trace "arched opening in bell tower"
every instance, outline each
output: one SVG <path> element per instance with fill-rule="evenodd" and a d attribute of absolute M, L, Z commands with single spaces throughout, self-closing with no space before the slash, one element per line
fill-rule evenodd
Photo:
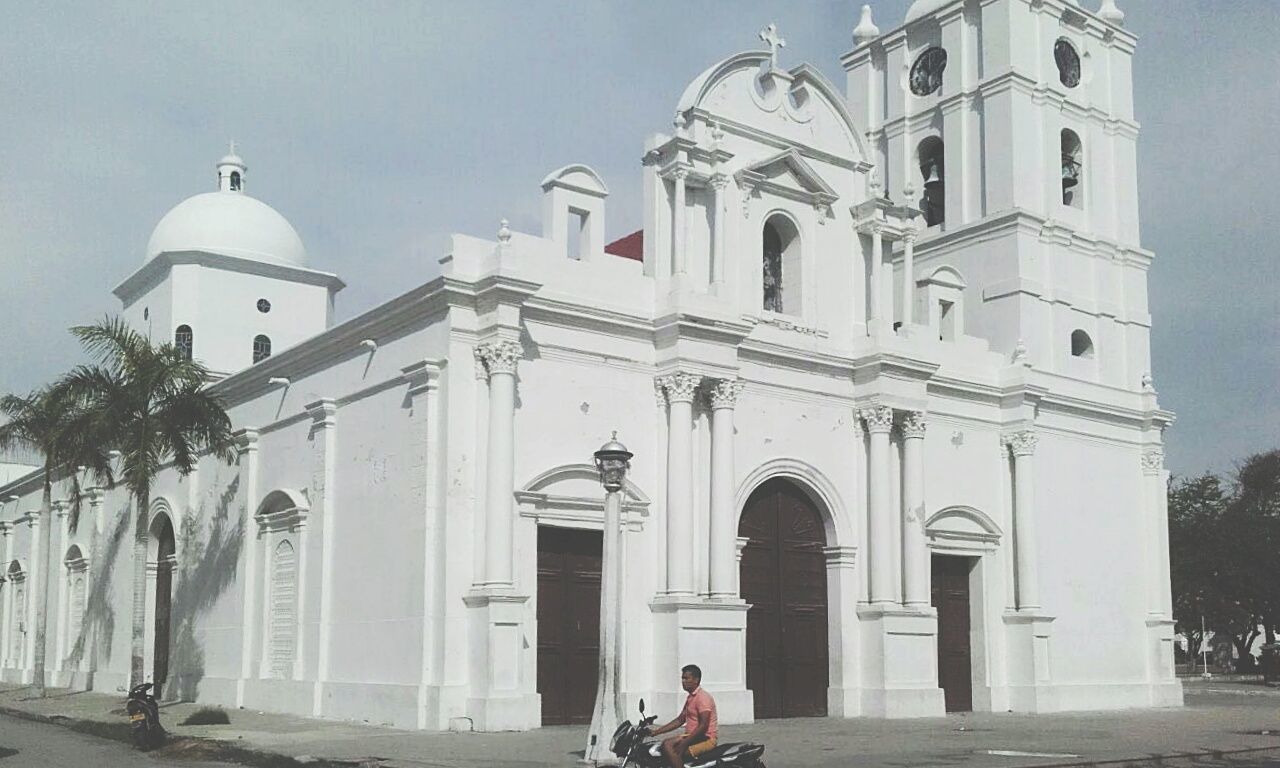
<path fill-rule="evenodd" d="M 1082 144 L 1078 135 L 1070 129 L 1062 129 L 1060 138 L 1061 152 L 1061 178 L 1062 204 L 1078 208 L 1082 207 Z"/>
<path fill-rule="evenodd" d="M 935 136 L 930 136 L 921 141 L 917 149 L 917 155 L 923 187 L 921 206 L 927 226 L 931 227 L 945 222 L 945 148 L 942 140 Z"/>

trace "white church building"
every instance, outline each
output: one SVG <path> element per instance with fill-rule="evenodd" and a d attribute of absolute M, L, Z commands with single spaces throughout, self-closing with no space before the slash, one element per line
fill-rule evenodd
<path fill-rule="evenodd" d="M 542 179 L 542 232 L 454 237 L 435 278 L 339 325 L 331 318 L 342 280 L 315 265 L 289 222 L 250 194 L 252 177 L 234 151 L 218 163 L 217 188 L 179 203 L 156 225 L 142 266 L 115 288 L 125 319 L 158 341 L 172 341 L 210 367 L 237 432 L 237 462 L 207 459 L 187 478 L 165 469 L 148 510 L 147 672 L 170 698 L 425 729 L 505 730 L 589 721 L 596 684 L 603 494 L 590 457 L 614 430 L 634 455 L 623 502 L 622 688 L 631 711 L 642 696 L 658 714 L 678 711 L 680 665 L 699 663 L 725 723 L 775 717 L 923 717 L 963 710 L 1032 712 L 1182 705 L 1174 673 L 1162 433 L 1172 420 L 1151 385 L 1147 275 L 1154 255 L 1140 246 L 1131 64 L 1136 42 L 1112 0 L 1086 7 L 1071 0 L 915 0 L 902 24 L 881 33 L 865 9 L 845 56 L 843 89 L 808 64 L 789 66 L 773 25 L 760 34 L 767 48 L 732 55 L 698 75 L 676 101 L 673 124 L 644 143 L 642 231 L 605 243 L 606 181 L 585 165 L 567 165 Z M 49 573 L 36 552 L 41 479 L 31 472 L 0 485 L 0 680 L 31 680 L 35 596 L 49 589 L 49 680 L 55 685 L 119 692 L 129 672 L 133 510 L 123 489 L 87 489 L 79 525 L 71 530 L 66 483 L 56 489 Z"/>

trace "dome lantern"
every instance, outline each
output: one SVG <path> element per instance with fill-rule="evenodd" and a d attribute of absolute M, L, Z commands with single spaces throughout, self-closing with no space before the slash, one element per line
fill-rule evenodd
<path fill-rule="evenodd" d="M 243 193 L 244 179 L 247 168 L 242 159 L 236 152 L 236 143 L 231 140 L 229 151 L 217 164 L 218 176 L 218 190 L 222 192 L 230 192 Z"/>

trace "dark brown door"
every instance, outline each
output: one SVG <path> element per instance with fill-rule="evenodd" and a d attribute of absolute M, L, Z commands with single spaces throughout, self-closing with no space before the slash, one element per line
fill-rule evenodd
<path fill-rule="evenodd" d="M 944 690 L 946 711 L 972 711 L 972 695 L 970 639 L 970 600 L 969 575 L 973 560 L 967 557 L 934 555 L 932 559 L 932 604 L 938 615 L 938 668 L 939 684 Z"/>
<path fill-rule="evenodd" d="M 739 527 L 739 536 L 748 538 L 741 562 L 741 595 L 752 606 L 747 616 L 747 687 L 753 691 L 756 718 L 823 716 L 827 713 L 828 661 L 826 572 L 824 555 L 825 535 L 820 515 L 805 495 L 790 482 L 779 480 L 766 482 L 748 499 Z"/>
<path fill-rule="evenodd" d="M 153 681 L 155 685 L 154 695 L 158 698 L 162 697 L 169 669 L 170 631 L 170 623 L 172 588 L 172 574 L 175 550 L 174 533 L 170 522 L 166 518 L 158 534 L 154 632 L 154 658 Z"/>
<path fill-rule="evenodd" d="M 599 658 L 599 620 L 602 554 L 602 538 L 599 532 L 540 526 L 538 530 L 538 597 L 537 610 L 538 632 L 537 688 L 542 697 L 542 721 L 544 725 L 590 723 L 596 692 Z"/>

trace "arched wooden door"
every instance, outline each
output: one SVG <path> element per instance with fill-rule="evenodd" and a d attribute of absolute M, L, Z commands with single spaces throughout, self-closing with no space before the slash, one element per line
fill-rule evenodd
<path fill-rule="evenodd" d="M 752 606 L 747 615 L 747 687 L 753 691 L 755 718 L 822 716 L 827 714 L 828 658 L 825 535 L 821 517 L 809 498 L 792 483 L 781 479 L 766 482 L 751 495 L 740 519 L 739 536 L 748 538 L 741 561 L 741 597 Z"/>
<path fill-rule="evenodd" d="M 157 534 L 157 556 L 154 634 L 154 655 L 153 680 L 157 699 L 162 696 L 169 669 L 170 639 L 170 624 L 173 570 L 175 565 L 175 549 L 174 532 L 170 521 L 166 515 Z"/>

